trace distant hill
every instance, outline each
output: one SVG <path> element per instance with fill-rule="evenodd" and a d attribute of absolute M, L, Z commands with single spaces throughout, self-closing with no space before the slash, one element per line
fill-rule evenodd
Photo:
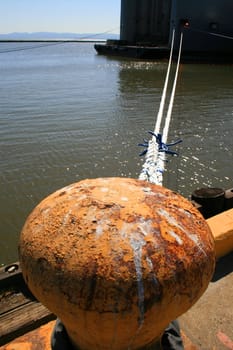
<path fill-rule="evenodd" d="M 82 40 L 87 39 L 87 40 L 91 39 L 98 40 L 115 39 L 119 39 L 119 35 L 118 34 L 106 33 L 99 34 L 93 33 L 68 33 L 46 32 L 31 32 L 33 33 L 25 32 L 13 32 L 15 33 L 4 34 L 0 34 L 0 40 L 54 40 L 60 40 L 58 39 L 65 40 Z"/>

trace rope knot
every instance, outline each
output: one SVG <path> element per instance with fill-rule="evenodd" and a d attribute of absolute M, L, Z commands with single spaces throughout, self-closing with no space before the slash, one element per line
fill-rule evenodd
<path fill-rule="evenodd" d="M 171 147 L 176 145 L 182 142 L 182 140 L 180 139 L 171 143 L 164 143 L 162 140 L 162 135 L 161 133 L 155 134 L 154 132 L 150 131 L 147 132 L 154 137 L 155 137 L 156 141 L 156 142 L 158 145 L 158 150 L 159 152 L 163 152 L 167 154 L 174 155 L 179 155 L 178 152 L 171 150 Z M 149 146 L 149 142 L 148 141 L 144 139 L 144 143 L 141 143 L 137 145 L 146 148 L 138 155 L 141 156 L 145 155 L 148 151 Z"/>

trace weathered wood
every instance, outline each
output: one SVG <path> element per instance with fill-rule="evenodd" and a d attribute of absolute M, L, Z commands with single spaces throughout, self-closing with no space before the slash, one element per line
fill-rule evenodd
<path fill-rule="evenodd" d="M 55 318 L 55 316 L 45 307 L 36 300 L 27 287 L 23 279 L 21 270 L 18 262 L 10 265 L 9 264 L 10 270 L 6 267 L 0 269 L 0 345 L 5 344 L 13 339 L 30 331 Z M 16 266 L 16 268 L 10 268 Z"/>
<path fill-rule="evenodd" d="M 10 290 L 12 291 L 6 291 L 1 293 L 0 296 L 1 309 L 0 314 L 0 320 L 2 315 L 16 308 L 20 305 L 28 304 L 27 303 L 31 300 L 28 298 L 23 294 L 19 291 L 14 291 Z"/>
<path fill-rule="evenodd" d="M 55 318 L 55 317 L 50 311 L 37 301 L 28 301 L 27 303 L 19 306 L 7 312 L 0 315 L 0 345 L 2 345 L 9 341 L 15 337 L 23 334 Z"/>

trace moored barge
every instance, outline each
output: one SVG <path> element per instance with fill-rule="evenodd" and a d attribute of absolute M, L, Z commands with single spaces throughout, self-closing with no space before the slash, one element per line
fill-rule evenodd
<path fill-rule="evenodd" d="M 121 0 L 120 40 L 107 40 L 106 44 L 95 44 L 95 48 L 98 53 L 112 56 L 131 57 L 141 59 L 159 59 L 168 58 L 171 46 L 172 38 L 172 33 L 174 29 L 176 33 L 175 44 L 175 58 L 178 54 L 180 34 L 182 30 L 184 34 L 182 53 L 182 61 L 211 62 L 233 62 L 233 31 L 231 15 L 233 10 L 233 3 L 229 0 L 224 0 L 220 2 L 216 0 L 193 1 L 177 0 Z"/>

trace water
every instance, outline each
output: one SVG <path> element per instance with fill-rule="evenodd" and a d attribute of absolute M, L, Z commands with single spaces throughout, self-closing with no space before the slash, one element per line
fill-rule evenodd
<path fill-rule="evenodd" d="M 20 231 L 28 215 L 38 202 L 57 189 L 82 179 L 106 176 L 119 176 L 138 177 L 144 160 L 138 156 L 141 149 L 136 145 L 148 137 L 147 130 L 153 130 L 159 105 L 167 67 L 167 62 L 146 62 L 124 59 L 115 59 L 96 55 L 92 44 L 74 43 L 45 44 L 31 43 L 0 43 L 0 208 L 0 263 L 10 263 L 18 260 L 17 248 Z M 178 84 L 169 136 L 169 142 L 181 137 L 184 141 L 176 149 L 181 153 L 179 157 L 170 158 L 164 178 L 164 185 L 188 197 L 194 189 L 206 186 L 229 188 L 233 187 L 232 181 L 233 127 L 233 104 L 232 95 L 233 77 L 231 65 L 182 65 Z"/>

